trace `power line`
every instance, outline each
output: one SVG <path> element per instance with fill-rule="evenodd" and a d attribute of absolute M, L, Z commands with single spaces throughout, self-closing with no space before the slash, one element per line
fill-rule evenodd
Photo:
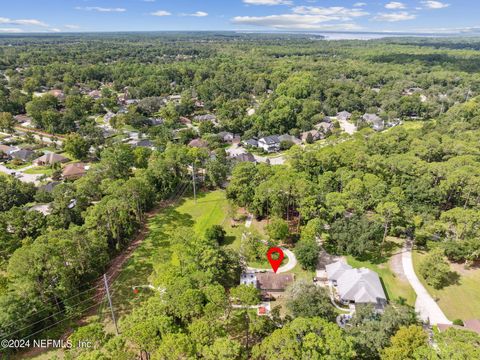
<path fill-rule="evenodd" d="M 3 337 L 5 339 L 9 339 L 11 336 L 16 334 L 30 327 L 47 320 L 59 314 L 66 312 L 69 309 L 65 309 L 63 310 L 58 312 L 51 315 L 47 317 L 37 321 L 24 327 L 13 332 Z M 76 304 L 75 306 L 77 306 L 93 299 L 93 297 L 90 297 Z"/>
<path fill-rule="evenodd" d="M 36 314 L 40 314 L 41 312 L 49 310 L 46 308 L 44 308 L 40 310 L 30 314 L 22 318 L 12 322 L 7 325 L 3 325 L 1 326 L 8 327 L 28 318 Z M 88 289 L 66 299 L 61 301 L 64 303 L 67 301 L 72 299 L 97 288 L 101 285 L 99 284 L 94 287 Z M 44 320 L 52 316 L 51 314 L 49 317 L 42 319 Z M 64 310 L 59 312 L 57 313 L 60 313 L 66 311 Z M 78 303 L 74 305 L 74 306 L 78 305 Z"/>

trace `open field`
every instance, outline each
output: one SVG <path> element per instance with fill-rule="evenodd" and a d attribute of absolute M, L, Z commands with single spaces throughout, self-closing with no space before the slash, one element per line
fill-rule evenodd
<path fill-rule="evenodd" d="M 463 265 L 450 264 L 453 271 L 457 271 L 460 275 L 459 283 L 451 285 L 440 290 L 437 290 L 427 284 L 423 278 L 419 274 L 418 270 L 425 253 L 415 250 L 413 254 L 414 267 L 418 277 L 422 283 L 427 289 L 434 299 L 437 300 L 438 304 L 445 314 L 450 320 L 459 319 L 465 320 L 472 319 L 476 319 L 480 318 L 480 268 L 464 269 Z"/>
<path fill-rule="evenodd" d="M 169 238 L 181 227 L 192 227 L 199 235 L 204 233 L 205 229 L 213 225 L 223 225 L 227 233 L 227 246 L 238 247 L 240 241 L 241 227 L 232 228 L 228 220 L 228 203 L 222 190 L 208 193 L 200 193 L 196 203 L 191 196 L 183 200 L 179 204 L 170 206 L 149 221 L 149 235 L 136 250 L 126 264 L 118 278 L 112 286 L 116 294 L 116 307 L 121 311 L 128 311 L 131 307 L 136 305 L 149 294 L 133 294 L 132 286 L 149 285 L 148 277 L 152 273 L 154 262 L 163 261 L 169 256 Z M 143 290 L 147 293 L 152 290 Z"/>

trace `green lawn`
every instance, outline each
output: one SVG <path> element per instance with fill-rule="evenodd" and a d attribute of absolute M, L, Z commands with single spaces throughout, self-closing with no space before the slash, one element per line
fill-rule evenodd
<path fill-rule="evenodd" d="M 49 167 L 38 166 L 25 170 L 24 173 L 27 174 L 38 174 L 50 176 L 53 172 L 53 169 Z"/>
<path fill-rule="evenodd" d="M 368 261 L 361 261 L 351 256 L 347 256 L 347 261 L 352 267 L 357 268 L 364 267 L 376 272 L 379 276 L 386 292 L 387 297 L 390 301 L 402 298 L 406 299 L 407 303 L 414 306 L 416 296 L 414 291 L 411 287 L 407 280 L 401 279 L 397 277 L 390 267 L 390 257 L 387 256 L 383 261 L 379 263 Z"/>
<path fill-rule="evenodd" d="M 480 268 L 466 270 L 459 266 L 455 267 L 461 274 L 458 284 L 454 284 L 439 290 L 437 290 L 428 285 L 419 274 L 419 266 L 425 253 L 414 251 L 413 256 L 414 267 L 418 277 L 423 284 L 434 298 L 438 300 L 438 304 L 450 320 L 459 319 L 465 320 L 472 319 L 476 319 L 480 318 Z M 453 265 L 451 270 L 454 270 Z"/>
<path fill-rule="evenodd" d="M 154 261 L 163 261 L 169 257 L 169 239 L 179 227 L 192 227 L 199 234 L 203 234 L 206 228 L 216 224 L 223 225 L 227 233 L 227 244 L 233 248 L 239 247 L 240 241 L 239 237 L 242 232 L 242 227 L 232 228 L 228 217 L 228 204 L 224 191 L 216 191 L 207 193 L 199 194 L 196 204 L 192 197 L 183 200 L 178 204 L 165 209 L 149 221 L 149 234 L 125 265 L 121 273 L 113 286 L 116 299 L 116 307 L 122 311 L 127 311 L 151 294 L 151 290 L 144 290 L 137 295 L 133 295 L 132 286 L 149 285 L 148 277 L 152 273 Z M 142 296 L 142 292 L 147 293 Z"/>

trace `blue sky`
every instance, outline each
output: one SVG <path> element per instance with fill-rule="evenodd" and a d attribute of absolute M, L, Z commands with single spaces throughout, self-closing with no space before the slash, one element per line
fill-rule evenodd
<path fill-rule="evenodd" d="M 4 0 L 0 10 L 0 33 L 39 32 L 135 31 L 188 30 L 269 30 L 330 31 L 415 32 L 470 32 L 480 30 L 480 0 L 413 0 L 393 1 L 371 0 L 219 0 L 58 0 Z"/>

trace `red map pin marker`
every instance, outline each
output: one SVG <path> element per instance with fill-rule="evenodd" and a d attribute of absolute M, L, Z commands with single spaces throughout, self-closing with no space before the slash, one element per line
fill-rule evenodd
<path fill-rule="evenodd" d="M 268 260 L 274 272 L 275 273 L 276 273 L 282 262 L 284 258 L 284 254 L 281 248 L 275 247 L 273 247 L 268 250 L 267 255 Z M 278 257 L 279 258 L 275 259 L 271 255 L 275 253 L 278 253 Z"/>

